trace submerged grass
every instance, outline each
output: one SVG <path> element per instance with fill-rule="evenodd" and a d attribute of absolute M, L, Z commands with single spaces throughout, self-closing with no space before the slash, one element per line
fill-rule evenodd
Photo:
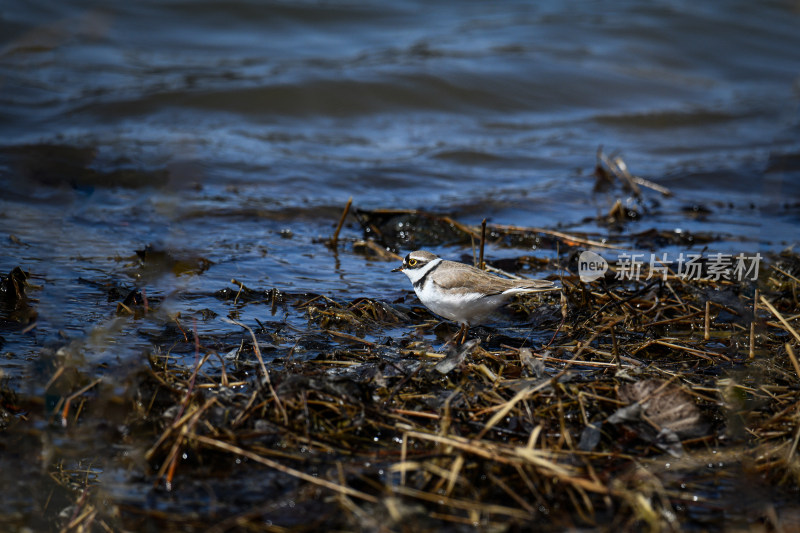
<path fill-rule="evenodd" d="M 49 386 L 53 398 L 20 400 L 12 391 L 0 387 L 1 447 L 5 453 L 37 432 L 30 422 L 43 417 L 61 428 L 56 442 L 34 436 L 30 450 L 13 452 L 48 472 L 47 494 L 37 496 L 38 524 L 64 531 L 163 530 L 260 531 L 313 530 L 461 530 L 467 527 L 495 530 L 598 528 L 603 530 L 756 529 L 785 531 L 800 528 L 800 394 L 798 281 L 800 256 L 790 251 L 774 256 L 755 284 L 683 279 L 671 273 L 651 280 L 617 280 L 612 272 L 591 285 L 580 280 L 571 267 L 569 251 L 600 244 L 592 237 L 531 228 L 488 225 L 486 238 L 508 244 L 536 242 L 561 248 L 566 261 L 543 265 L 524 255 L 502 265 L 561 271 L 562 293 L 518 299 L 509 309 L 543 335 L 535 338 L 517 327 L 474 329 L 474 341 L 439 353 L 415 329 L 448 335 L 415 301 L 388 303 L 364 298 L 342 303 L 327 297 L 252 290 L 237 282 L 230 295 L 238 305 L 283 305 L 306 316 L 319 350 L 315 357 L 295 358 L 294 348 L 267 363 L 260 348 L 275 333 L 230 319 L 238 347 L 225 355 L 210 347 L 219 341 L 179 326 L 170 342 L 192 346 L 194 354 L 179 358 L 154 350 L 147 366 L 128 375 L 124 391 L 105 380 L 80 376 L 65 358 L 54 357 Z M 442 238 L 471 242 L 481 231 L 448 218 L 415 211 L 356 211 L 371 245 L 356 242 L 352 248 L 369 253 Z M 123 309 L 130 317 L 156 311 L 133 300 Z M 397 242 L 398 220 L 405 229 L 404 242 Z"/>

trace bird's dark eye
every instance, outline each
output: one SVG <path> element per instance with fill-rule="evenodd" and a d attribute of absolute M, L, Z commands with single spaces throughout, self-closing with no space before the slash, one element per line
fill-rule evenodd
<path fill-rule="evenodd" d="M 408 265 L 411 267 L 415 267 L 417 265 L 418 261 L 419 260 L 413 259 L 409 259 L 408 261 Z"/>

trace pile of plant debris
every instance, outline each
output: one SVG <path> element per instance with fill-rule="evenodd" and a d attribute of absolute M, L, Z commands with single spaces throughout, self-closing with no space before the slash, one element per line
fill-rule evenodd
<path fill-rule="evenodd" d="M 172 316 L 145 364 L 116 381 L 84 375 L 67 348 L 42 353 L 41 372 L 48 382 L 45 398 L 24 398 L 5 387 L 0 390 L 0 449 L 23 476 L 46 472 L 31 500 L 32 523 L 69 531 L 158 530 L 299 530 L 446 531 L 477 527 L 490 531 L 553 530 L 598 526 L 611 530 L 759 528 L 800 528 L 800 369 L 798 365 L 800 256 L 790 251 L 770 257 L 755 283 L 685 279 L 672 272 L 649 279 L 617 279 L 613 269 L 593 284 L 576 276 L 577 251 L 612 246 L 591 236 L 535 228 L 475 227 L 429 213 L 381 210 L 355 213 L 366 233 L 362 242 L 334 243 L 380 259 L 395 260 L 397 251 L 422 247 L 432 239 L 476 247 L 482 238 L 497 245 L 560 248 L 559 259 L 543 260 L 527 254 L 489 266 L 490 270 L 541 277 L 541 272 L 555 272 L 562 292 L 519 298 L 506 310 L 507 327 L 473 327 L 465 345 L 444 344 L 456 328 L 441 323 L 412 296 L 391 303 L 364 298 L 340 302 L 323 295 L 285 293 L 273 288 L 221 287 L 217 297 L 248 306 L 259 305 L 307 316 L 309 331 L 299 332 L 282 322 L 248 324 L 231 318 L 220 336 L 200 336 L 192 326 Z M 158 302 L 131 294 L 117 312 L 135 319 L 158 313 Z M 24 277 L 12 272 L 5 306 L 19 311 Z M 274 350 L 280 339 L 296 338 L 292 350 Z"/>

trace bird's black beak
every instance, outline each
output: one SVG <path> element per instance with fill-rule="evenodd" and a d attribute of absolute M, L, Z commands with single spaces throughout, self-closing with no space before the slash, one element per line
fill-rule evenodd
<path fill-rule="evenodd" d="M 391 270 L 391 272 L 399 272 L 403 270 L 402 264 L 400 267 L 396 268 Z"/>

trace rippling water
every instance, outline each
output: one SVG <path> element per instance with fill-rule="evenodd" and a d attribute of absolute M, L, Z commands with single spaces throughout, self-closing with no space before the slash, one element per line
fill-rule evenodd
<path fill-rule="evenodd" d="M 143 1 L 109 6 L 75 0 L 71 2 L 27 2 L 2 9 L 0 61 L 0 222 L 4 240 L 0 271 L 21 265 L 39 285 L 39 323 L 31 349 L 61 329 L 69 338 L 83 335 L 114 306 L 96 284 L 126 281 L 177 301 L 216 291 L 234 277 L 250 286 L 391 299 L 406 292 L 384 263 L 372 263 L 348 250 L 335 257 L 318 240 L 329 235 L 348 196 L 361 208 L 418 208 L 448 213 L 470 224 L 487 217 L 496 223 L 609 233 L 594 217 L 607 211 L 619 195 L 593 193 L 596 148 L 621 152 L 632 171 L 674 190 L 671 199 L 650 195 L 652 210 L 625 230 L 678 229 L 716 233 L 716 248 L 728 251 L 776 250 L 795 242 L 800 218 L 800 152 L 798 144 L 798 67 L 800 63 L 800 9 L 796 2 L 634 2 L 438 3 L 404 1 L 388 3 L 160 2 Z M 213 262 L 201 276 L 139 280 L 130 265 L 135 251 L 149 244 Z M 348 225 L 344 238 L 359 237 L 361 230 Z M 444 248 L 440 253 L 458 256 L 466 250 Z M 685 215 L 702 206 L 702 218 Z"/>
<path fill-rule="evenodd" d="M 175 347 L 177 315 L 222 353 L 240 346 L 241 332 L 214 316 L 233 316 L 249 324 L 279 320 L 266 305 L 238 305 L 214 295 L 236 280 L 254 289 L 323 296 L 347 302 L 362 296 L 392 302 L 409 296 L 410 284 L 388 264 L 355 252 L 352 242 L 364 234 L 352 220 L 345 226 L 338 254 L 324 246 L 349 196 L 357 208 L 425 209 L 476 225 L 486 216 L 491 223 L 557 229 L 635 246 L 628 236 L 650 230 L 705 234 L 691 249 L 730 252 L 774 252 L 797 243 L 800 219 L 800 5 L 796 0 L 695 2 L 683 0 L 579 2 L 362 2 L 162 1 L 111 2 L 31 0 L 0 5 L 0 275 L 18 266 L 31 274 L 29 294 L 39 318 L 28 326 L 0 319 L 0 375 L 3 385 L 50 405 L 47 349 L 67 346 L 66 363 L 123 390 L 127 373 L 156 348 L 192 361 L 194 346 Z M 673 190 L 669 198 L 649 190 L 639 203 L 617 186 L 595 193 L 594 167 L 599 146 L 608 154 L 621 153 L 632 172 Z M 280 308 L 292 332 L 265 352 L 301 358 L 321 350 L 303 339 L 319 334 L 301 309 Z M 24 495 L 37 492 L 37 466 L 3 456 L 2 483 Z M 138 287 L 159 309 L 145 318 L 116 317 L 117 303 Z M 92 435 L 71 443 L 54 428 L 44 436 L 82 460 L 109 443 Z M 169 254 L 170 268 L 142 269 L 136 252 L 147 248 Z M 509 250 L 491 241 L 487 252 L 492 259 L 525 253 L 551 258 L 559 251 L 548 249 Z M 609 225 L 603 217 L 617 201 L 640 212 L 635 220 Z M 144 499 L 150 484 L 126 473 L 120 491 L 132 500 Z M 22 497 L 8 505 L 7 516 L 35 516 L 33 503 Z M 440 242 L 433 250 L 451 258 L 470 254 L 468 247 Z M 115 473 L 108 471 L 103 482 L 113 488 Z M 180 265 L 195 265 L 194 274 L 186 274 Z"/>

